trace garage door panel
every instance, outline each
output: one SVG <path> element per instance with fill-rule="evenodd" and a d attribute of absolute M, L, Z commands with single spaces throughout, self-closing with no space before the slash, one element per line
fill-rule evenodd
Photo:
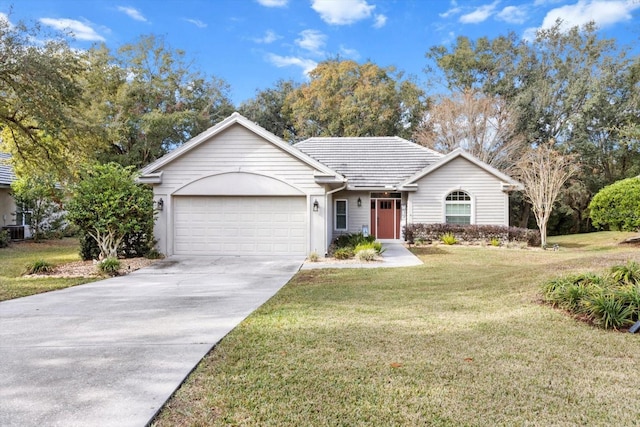
<path fill-rule="evenodd" d="M 306 255 L 306 197 L 174 197 L 174 245 L 175 253 L 181 255 L 265 255 L 269 254 L 288 255 Z"/>

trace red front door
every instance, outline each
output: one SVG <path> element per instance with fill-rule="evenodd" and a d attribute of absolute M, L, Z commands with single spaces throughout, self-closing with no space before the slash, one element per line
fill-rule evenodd
<path fill-rule="evenodd" d="M 371 202 L 371 207 L 372 209 L 371 214 L 372 232 L 375 237 L 379 239 L 395 239 L 399 238 L 399 231 L 401 210 L 401 204 L 399 199 L 378 199 Z"/>

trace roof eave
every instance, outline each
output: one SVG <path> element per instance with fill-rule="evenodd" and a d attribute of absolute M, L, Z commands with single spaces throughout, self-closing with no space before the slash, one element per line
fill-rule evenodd
<path fill-rule="evenodd" d="M 136 182 L 144 184 L 161 184 L 162 182 L 162 177 L 163 173 L 161 170 L 160 172 L 152 173 L 145 174 L 140 176 L 136 179 Z"/>

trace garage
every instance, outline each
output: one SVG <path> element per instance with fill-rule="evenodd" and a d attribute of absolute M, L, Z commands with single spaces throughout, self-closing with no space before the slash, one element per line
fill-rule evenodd
<path fill-rule="evenodd" d="M 306 224 L 307 208 L 306 197 L 294 196 L 270 196 L 266 197 L 254 196 L 175 196 L 173 200 L 174 222 L 174 254 L 182 255 L 306 255 Z"/>

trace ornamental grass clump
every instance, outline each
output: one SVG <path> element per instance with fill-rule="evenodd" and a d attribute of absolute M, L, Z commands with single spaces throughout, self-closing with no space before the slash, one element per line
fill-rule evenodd
<path fill-rule="evenodd" d="M 40 259 L 29 263 L 25 266 L 25 275 L 42 274 L 52 273 L 54 266 L 50 263 L 44 260 Z"/>
<path fill-rule="evenodd" d="M 118 273 L 119 268 L 120 270 L 121 264 L 117 258 L 109 257 L 97 263 L 98 270 L 102 273 L 111 276 L 116 276 Z"/>
<path fill-rule="evenodd" d="M 377 253 L 374 248 L 367 248 L 356 252 L 356 258 L 361 261 L 366 262 L 374 261 L 376 259 Z"/>
<path fill-rule="evenodd" d="M 614 266 L 606 273 L 602 275 L 591 273 L 578 274 L 550 280 L 543 285 L 541 290 L 544 301 L 556 307 L 566 310 L 575 316 L 605 329 L 620 329 L 637 321 L 640 317 L 640 273 L 640 266 L 634 261 L 630 261 L 626 265 Z"/>

